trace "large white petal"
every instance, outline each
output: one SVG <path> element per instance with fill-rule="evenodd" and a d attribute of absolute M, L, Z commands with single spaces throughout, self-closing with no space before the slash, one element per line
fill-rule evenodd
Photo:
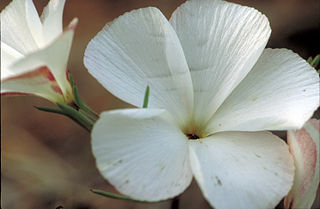
<path fill-rule="evenodd" d="M 26 54 L 34 51 L 38 49 L 43 43 L 42 31 L 42 27 L 40 19 L 32 1 L 33 0 L 13 0 L 1 13 L 1 43 L 5 43 L 22 54 Z"/>
<path fill-rule="evenodd" d="M 253 69 L 221 106 L 221 107 L 213 116 L 208 128 L 207 132 L 212 133 L 212 132 L 230 130 L 248 131 L 298 129 L 308 120 L 319 105 L 319 76 L 313 68 L 304 60 L 296 54 L 291 51 L 284 49 L 266 49 Z"/>
<path fill-rule="evenodd" d="M 102 175 L 120 192 L 131 197 L 142 200 L 155 201 L 173 197 L 183 192 L 190 183 L 192 179 L 192 173 L 190 168 L 187 139 L 179 129 L 169 114 L 166 110 L 154 109 L 128 109 L 105 112 L 101 114 L 100 118 L 94 126 L 92 133 L 92 145 L 93 153 L 96 159 L 97 166 Z"/>
<path fill-rule="evenodd" d="M 271 30 L 267 18 L 255 9 L 219 0 L 200 0 L 195 1 L 188 1 L 179 7 L 173 14 L 170 21 L 178 36 L 184 51 L 191 74 L 194 90 L 195 112 L 195 119 L 197 124 L 206 122 L 219 107 L 225 99 L 251 69 L 261 54 L 268 40 Z"/>
<path fill-rule="evenodd" d="M 293 160 L 287 145 L 278 137 L 268 132 L 222 132 L 203 139 L 190 141 L 191 166 L 195 177 L 205 197 L 212 206 L 216 209 L 267 209 L 274 208 L 278 203 L 289 191 L 293 183 L 294 169 Z"/>
<path fill-rule="evenodd" d="M 64 96 L 66 96 L 71 93 L 71 87 L 67 79 L 66 70 L 70 50 L 73 38 L 75 25 L 77 24 L 77 19 L 74 19 L 70 24 L 69 28 L 55 40 L 55 41 L 45 48 L 29 54 L 23 58 L 13 63 L 7 70 L 6 76 L 14 75 L 20 77 L 22 74 L 29 73 L 41 67 L 46 66 L 50 70 L 58 84 Z M 26 93 L 30 93 L 30 89 L 31 91 L 34 86 L 36 93 L 39 87 L 39 82 L 35 82 L 32 86 L 32 79 L 26 83 L 25 81 L 23 85 L 18 84 L 15 88 L 14 86 L 16 82 L 11 83 L 14 81 L 14 77 L 8 77 L 3 79 L 3 83 L 1 87 L 1 92 L 10 92 L 14 90 L 18 92 Z M 20 88 L 25 84 L 29 85 L 28 92 L 25 92 L 26 89 Z M 21 89 L 18 91 L 16 90 Z"/>
<path fill-rule="evenodd" d="M 310 209 L 316 197 L 317 191 L 319 185 L 319 181 L 320 151 L 319 152 L 320 144 L 320 121 L 315 119 L 311 119 L 306 123 L 302 129 L 298 130 L 292 130 L 288 131 L 287 138 L 291 153 L 294 157 L 296 170 L 295 173 L 295 177 L 293 186 L 290 192 L 284 201 L 286 209 L 298 209 L 302 208 L 306 209 Z"/>
<path fill-rule="evenodd" d="M 116 96 L 125 101 L 136 106 L 141 106 L 143 102 L 144 93 L 148 84 L 150 87 L 150 95 L 149 106 L 152 107 L 167 109 L 182 124 L 187 122 L 192 113 L 193 99 L 192 82 L 186 61 L 179 41 L 175 32 L 168 21 L 158 9 L 154 8 L 144 8 L 126 13 L 104 27 L 102 31 L 89 43 L 85 53 L 84 62 L 90 73 L 109 91 Z"/>
<path fill-rule="evenodd" d="M 41 19 L 43 27 L 43 35 L 45 39 L 45 41 L 48 45 L 51 42 L 62 33 L 63 25 L 62 26 L 63 9 L 65 4 L 65 0 L 50 0 L 50 1 L 46 7 L 45 7 L 41 16 Z"/>

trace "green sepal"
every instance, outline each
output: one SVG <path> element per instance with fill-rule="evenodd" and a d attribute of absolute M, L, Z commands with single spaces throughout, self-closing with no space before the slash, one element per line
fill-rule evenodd
<path fill-rule="evenodd" d="M 141 107 L 146 108 L 148 107 L 149 97 L 150 92 L 150 88 L 151 87 L 147 86 L 145 92 L 143 104 L 143 106 Z"/>
<path fill-rule="evenodd" d="M 73 88 L 74 85 L 74 80 L 71 74 L 72 73 L 68 73 L 68 78 L 70 83 Z"/>
<path fill-rule="evenodd" d="M 320 55 L 318 55 L 311 61 L 310 65 L 316 69 L 317 69 L 318 66 L 320 61 Z"/>
<path fill-rule="evenodd" d="M 81 98 L 79 94 L 79 92 L 77 87 L 74 82 L 72 75 L 69 72 L 68 76 L 72 89 L 74 96 L 76 105 L 79 106 L 80 109 L 81 107 L 84 103 Z"/>
<path fill-rule="evenodd" d="M 74 97 L 74 101 L 68 104 L 56 103 L 56 105 L 60 108 L 40 107 L 39 107 L 34 106 L 39 110 L 63 115 L 68 117 L 85 129 L 89 132 L 91 132 L 94 123 L 95 123 L 99 116 L 87 106 L 86 105 L 80 98 L 78 90 L 70 73 L 68 73 L 68 77 L 70 84 L 71 85 Z"/>
<path fill-rule="evenodd" d="M 72 87 L 73 95 L 74 95 L 75 103 L 79 108 L 80 109 L 84 111 L 88 116 L 93 118 L 93 120 L 97 120 L 99 117 L 97 113 L 96 113 L 92 110 L 85 104 L 81 98 L 79 93 L 78 88 L 75 84 L 73 78 L 71 74 L 69 73 L 68 75 L 70 83 Z"/>
<path fill-rule="evenodd" d="M 76 104 L 78 105 L 79 109 L 84 111 L 84 112 L 89 115 L 87 116 L 93 117 L 94 120 L 96 120 L 100 117 L 84 103 L 79 94 L 79 92 L 77 86 L 73 86 L 73 90 Z"/>
<path fill-rule="evenodd" d="M 107 197 L 115 199 L 124 200 L 138 202 L 148 202 L 150 201 L 146 201 L 134 199 L 127 196 L 119 195 L 121 194 L 116 194 L 109 192 L 104 191 L 102 190 L 94 189 L 90 189 L 90 191 L 96 194 Z"/>
<path fill-rule="evenodd" d="M 83 124 L 78 121 L 80 120 L 78 120 L 74 117 L 70 115 L 66 112 L 61 109 L 46 107 L 41 107 L 33 106 L 36 108 L 41 111 L 43 111 L 53 113 L 60 114 L 65 116 L 71 119 L 85 129 L 90 132 L 91 130 Z"/>
<path fill-rule="evenodd" d="M 49 112 L 54 113 L 62 114 L 63 115 L 68 116 L 65 112 L 60 109 L 56 108 L 44 107 L 34 106 L 35 108 L 41 111 Z"/>
<path fill-rule="evenodd" d="M 90 132 L 92 128 L 93 124 L 93 122 L 91 121 L 85 116 L 76 110 L 69 106 L 61 103 L 57 103 L 57 104 L 61 110 L 63 110 L 67 115 L 73 119 L 80 125 L 86 129 L 86 130 Z"/>
<path fill-rule="evenodd" d="M 72 76 L 70 72 L 68 75 L 68 76 L 72 89 L 74 96 L 76 105 L 78 105 L 80 107 L 81 104 L 83 103 L 80 97 L 77 86 L 75 84 Z"/>

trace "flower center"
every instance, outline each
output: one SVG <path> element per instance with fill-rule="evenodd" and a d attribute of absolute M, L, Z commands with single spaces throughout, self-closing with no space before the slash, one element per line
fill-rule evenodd
<path fill-rule="evenodd" d="M 195 134 L 186 134 L 186 136 L 187 136 L 189 140 L 197 140 L 201 138 Z"/>
<path fill-rule="evenodd" d="M 186 125 L 186 128 L 182 129 L 183 132 L 188 139 L 189 140 L 199 140 L 204 138 L 207 137 L 204 126 L 200 126 L 200 125 L 193 122 L 194 123 L 189 123 L 187 127 Z"/>

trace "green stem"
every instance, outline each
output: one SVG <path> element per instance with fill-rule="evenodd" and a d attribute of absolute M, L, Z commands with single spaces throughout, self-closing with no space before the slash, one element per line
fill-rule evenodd
<path fill-rule="evenodd" d="M 60 107 L 61 111 L 62 110 L 69 116 L 73 119 L 80 125 L 86 128 L 86 130 L 90 132 L 94 124 L 94 121 L 92 121 L 87 117 L 83 114 L 82 114 L 78 111 L 67 105 L 59 103 L 56 104 Z"/>
<path fill-rule="evenodd" d="M 119 195 L 121 194 L 116 194 L 100 190 L 95 189 L 91 189 L 90 191 L 96 194 L 107 197 L 115 199 L 123 200 L 127 200 L 137 202 L 147 202 L 149 201 L 144 201 L 131 198 L 127 196 Z"/>

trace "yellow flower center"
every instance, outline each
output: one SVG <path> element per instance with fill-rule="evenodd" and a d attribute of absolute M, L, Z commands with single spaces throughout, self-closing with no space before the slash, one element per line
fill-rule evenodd
<path fill-rule="evenodd" d="M 190 123 L 188 127 L 189 128 L 182 129 L 185 131 L 183 131 L 186 136 L 189 140 L 199 140 L 208 136 L 208 135 L 204 130 L 206 129 L 202 126 L 197 125 L 194 123 Z"/>

